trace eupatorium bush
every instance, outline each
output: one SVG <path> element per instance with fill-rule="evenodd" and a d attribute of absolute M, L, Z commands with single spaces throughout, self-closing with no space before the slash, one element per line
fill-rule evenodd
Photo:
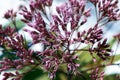
<path fill-rule="evenodd" d="M 53 14 L 50 12 L 53 1 L 51 0 L 34 0 L 29 2 L 29 9 L 24 6 L 22 7 L 20 12 L 14 12 L 13 10 L 9 10 L 5 13 L 4 18 L 11 20 L 14 26 L 14 28 L 13 29 L 10 25 L 5 28 L 3 28 L 1 24 L 0 27 L 0 47 L 3 48 L 3 54 L 7 53 L 10 55 L 14 55 L 14 58 L 8 57 L 4 57 L 0 62 L 0 72 L 6 71 L 11 69 L 17 71 L 14 73 L 10 72 L 6 72 L 3 74 L 4 78 L 3 80 L 8 80 L 6 79 L 13 78 L 10 80 L 22 80 L 25 75 L 31 71 L 37 68 L 39 68 L 46 72 L 49 76 L 50 79 L 53 80 L 56 78 L 56 73 L 59 72 L 63 73 L 68 77 L 65 79 L 72 80 L 78 80 L 78 79 L 72 77 L 76 76 L 80 77 L 79 80 L 99 80 L 104 80 L 104 70 L 100 68 L 103 67 L 110 65 L 113 65 L 113 58 L 111 58 L 112 54 L 111 55 L 112 51 L 109 44 L 107 44 L 107 40 L 103 36 L 103 26 L 105 27 L 107 23 L 114 21 L 118 21 L 120 18 L 120 14 L 119 10 L 117 6 L 119 0 L 66 0 L 62 5 L 58 6 L 56 6 L 56 14 Z M 28 28 L 23 30 L 27 32 L 31 35 L 32 39 L 31 45 L 28 45 L 30 44 L 26 42 L 25 36 L 24 38 L 23 35 L 19 34 L 16 23 L 16 19 L 17 13 L 20 13 L 24 18 L 20 20 L 22 21 L 27 25 L 32 28 L 34 29 L 32 30 L 28 29 Z M 90 67 L 86 69 L 83 68 L 86 66 L 82 66 L 81 57 L 82 54 L 87 54 L 91 60 L 91 62 L 89 63 L 84 63 L 90 65 Z M 94 10 L 96 14 L 96 23 L 93 25 L 86 25 L 89 20 L 87 19 L 92 16 L 94 15 L 90 12 Z M 40 43 L 44 46 L 42 51 L 35 51 L 30 48 L 33 45 L 38 43 Z M 85 6 L 89 4 L 88 3 L 93 5 L 96 8 L 89 8 Z M 119 34 L 114 37 L 117 38 L 120 42 L 120 38 Z M 29 65 L 30 69 L 24 71 L 24 68 L 28 67 Z M 88 28 L 84 30 L 79 30 L 83 28 L 81 27 L 88 27 Z M 85 43 L 86 47 L 81 48 L 81 46 Z M 103 62 L 102 64 L 96 64 L 100 61 Z M 109 61 L 105 64 L 103 64 L 105 61 Z M 94 63 L 94 66 L 89 64 Z M 77 46 L 72 47 L 70 46 L 75 45 Z M 87 74 L 90 76 L 86 77 L 86 75 Z M 49 11 L 45 10 L 48 9 Z"/>

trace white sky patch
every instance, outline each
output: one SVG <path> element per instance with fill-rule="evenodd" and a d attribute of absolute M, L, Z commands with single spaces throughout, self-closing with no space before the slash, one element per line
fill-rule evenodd
<path fill-rule="evenodd" d="M 115 65 L 109 66 L 105 68 L 105 73 L 106 75 L 115 74 L 119 74 L 120 72 L 120 66 L 119 62 L 120 64 L 120 60 L 116 62 L 115 63 L 115 64 L 119 64 L 119 65 Z"/>
<path fill-rule="evenodd" d="M 17 11 L 20 4 L 24 4 L 25 3 L 21 0 L 1 0 L 0 3 L 0 24 L 4 24 L 9 21 L 3 18 L 4 17 L 4 13 L 8 11 L 8 9 L 14 9 L 12 10 Z"/>

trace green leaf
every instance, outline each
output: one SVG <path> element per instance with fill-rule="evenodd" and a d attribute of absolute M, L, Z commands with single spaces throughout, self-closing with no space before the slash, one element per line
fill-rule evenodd
<path fill-rule="evenodd" d="M 16 25 L 18 30 L 19 30 L 24 27 L 25 24 L 20 20 L 16 20 Z M 5 24 L 4 28 L 6 28 L 8 26 L 14 27 L 13 23 L 12 22 L 8 22 L 10 23 Z"/>
<path fill-rule="evenodd" d="M 23 78 L 22 80 L 35 80 L 41 77 L 42 77 L 42 75 L 46 74 L 40 69 L 35 69 L 33 70 L 32 71 L 27 73 Z M 46 77 L 47 77 L 47 76 L 46 75 Z"/>
<path fill-rule="evenodd" d="M 110 49 L 111 49 L 116 41 L 114 38 L 113 39 L 112 38 L 110 42 L 107 43 L 110 45 Z"/>
<path fill-rule="evenodd" d="M 106 75 L 104 78 L 104 80 L 120 80 L 115 76 L 117 75 Z"/>

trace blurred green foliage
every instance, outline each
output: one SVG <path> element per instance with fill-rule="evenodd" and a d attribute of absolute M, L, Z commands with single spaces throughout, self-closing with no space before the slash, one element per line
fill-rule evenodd
<path fill-rule="evenodd" d="M 18 19 L 17 21 L 16 19 L 16 25 L 18 30 L 22 29 L 25 25 L 22 21 Z M 5 27 L 10 26 L 14 28 L 14 26 L 11 20 L 9 23 L 5 24 L 3 28 L 7 28 Z"/>

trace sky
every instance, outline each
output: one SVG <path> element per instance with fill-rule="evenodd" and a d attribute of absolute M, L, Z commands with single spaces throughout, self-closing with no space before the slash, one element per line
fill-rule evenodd
<path fill-rule="evenodd" d="M 0 3 L 0 24 L 4 24 L 8 21 L 4 19 L 3 18 L 4 15 L 2 15 L 6 12 L 7 12 L 8 9 L 15 9 L 13 10 L 17 11 L 17 7 L 18 8 L 20 4 L 26 4 L 21 0 L 1 0 Z"/>

